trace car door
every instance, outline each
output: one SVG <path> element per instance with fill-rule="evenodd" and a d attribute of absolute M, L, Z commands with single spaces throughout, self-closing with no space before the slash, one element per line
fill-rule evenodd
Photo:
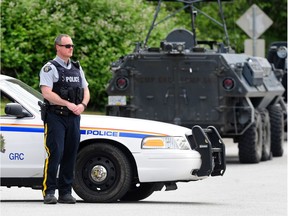
<path fill-rule="evenodd" d="M 9 178 L 22 177 L 26 178 L 37 177 L 42 177 L 45 154 L 44 145 L 43 146 L 44 134 L 43 123 L 39 120 L 39 116 L 36 116 L 27 106 L 25 107 L 9 94 L 1 90 L 1 95 L 0 138 L 1 178 Z M 18 117 L 11 115 L 7 115 L 5 112 L 5 106 L 9 103 L 20 104 L 24 112 L 30 114 L 24 117 Z"/>

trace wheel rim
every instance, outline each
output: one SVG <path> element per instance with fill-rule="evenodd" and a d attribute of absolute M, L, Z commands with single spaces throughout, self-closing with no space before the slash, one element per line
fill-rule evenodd
<path fill-rule="evenodd" d="M 109 158 L 105 157 L 101 156 L 103 157 L 96 157 L 92 158 L 85 163 L 83 171 L 83 179 L 85 184 L 90 190 L 97 191 L 104 191 L 110 189 L 115 183 L 117 179 L 117 174 L 115 166 L 113 162 Z"/>
<path fill-rule="evenodd" d="M 97 182 L 102 182 L 106 179 L 107 175 L 107 171 L 105 167 L 101 165 L 97 165 L 93 167 L 90 174 L 92 179 L 96 182 L 99 183 Z"/>

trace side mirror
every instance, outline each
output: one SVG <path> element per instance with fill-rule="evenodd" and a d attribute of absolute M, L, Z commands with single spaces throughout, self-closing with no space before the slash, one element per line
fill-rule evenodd
<path fill-rule="evenodd" d="M 5 109 L 5 113 L 8 115 L 16 116 L 17 118 L 21 118 L 26 117 L 31 115 L 24 109 L 23 108 L 20 104 L 16 103 L 8 103 L 7 105 L 6 103 Z"/>

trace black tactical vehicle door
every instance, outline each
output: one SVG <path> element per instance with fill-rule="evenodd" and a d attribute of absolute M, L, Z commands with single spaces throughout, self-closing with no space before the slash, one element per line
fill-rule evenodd
<path fill-rule="evenodd" d="M 218 107 L 218 85 L 216 73 L 217 63 L 215 60 L 207 58 L 207 56 L 201 56 L 167 55 L 158 55 L 147 55 L 137 61 L 133 61 L 137 69 L 133 85 L 134 94 L 133 99 L 133 103 L 137 108 L 135 113 L 135 117 L 141 118 L 158 120 L 178 124 L 190 126 L 189 122 L 199 121 L 199 123 L 218 119 L 218 112 L 210 107 Z M 210 72 L 215 70 L 215 74 Z"/>

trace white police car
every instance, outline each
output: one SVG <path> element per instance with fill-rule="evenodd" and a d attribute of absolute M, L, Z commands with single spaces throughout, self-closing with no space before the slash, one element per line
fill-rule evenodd
<path fill-rule="evenodd" d="M 160 190 L 165 186 L 167 191 L 177 189 L 176 183 L 180 181 L 193 181 L 203 179 L 209 176 L 223 175 L 226 169 L 224 144 L 216 129 L 212 126 L 204 129 L 196 125 L 191 129 L 161 122 L 128 118 L 94 115 L 81 115 L 81 140 L 75 170 L 74 190 L 85 202 L 98 202 L 135 201 L 143 199 L 149 196 L 155 191 Z M 1 186 L 7 186 L 30 187 L 34 189 L 41 189 L 44 161 L 46 154 L 44 147 L 43 123 L 41 119 L 38 102 L 43 100 L 42 95 L 31 87 L 16 79 L 0 74 L 1 104 L 0 137 L 1 173 Z"/>

